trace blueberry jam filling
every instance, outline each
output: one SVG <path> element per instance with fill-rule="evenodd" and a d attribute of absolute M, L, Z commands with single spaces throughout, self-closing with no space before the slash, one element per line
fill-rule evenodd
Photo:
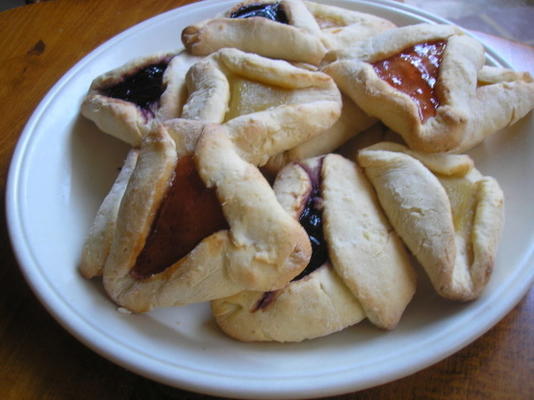
<path fill-rule="evenodd" d="M 309 194 L 302 212 L 299 218 L 299 222 L 304 228 L 308 234 L 312 247 L 312 255 L 307 266 L 299 275 L 292 279 L 292 281 L 297 281 L 308 275 L 323 265 L 329 259 L 327 246 L 324 239 L 322 213 L 321 180 L 320 173 L 322 169 L 323 158 L 321 158 L 318 167 L 312 170 L 305 165 L 298 164 L 304 169 L 308 175 L 312 184 L 312 188 Z M 264 309 L 273 302 L 277 295 L 278 291 L 268 291 L 263 293 L 262 297 L 257 301 L 252 311 L 253 312 Z"/>
<path fill-rule="evenodd" d="M 230 18 L 241 18 L 262 17 L 277 22 L 287 24 L 289 23 L 287 16 L 280 3 L 269 3 L 267 4 L 252 4 L 246 5 L 238 9 L 230 15 Z"/>
<path fill-rule="evenodd" d="M 274 301 L 275 297 L 276 297 L 277 291 L 268 291 L 263 293 L 262 297 L 257 301 L 252 311 L 253 312 L 260 310 L 265 308 Z"/>
<path fill-rule="evenodd" d="M 163 75 L 168 65 L 168 61 L 164 61 L 159 63 L 146 66 L 135 73 L 126 77 L 119 83 L 102 90 L 102 93 L 107 96 L 127 101 L 134 103 L 143 109 L 150 110 L 159 100 L 165 88 L 163 84 Z"/>
<path fill-rule="evenodd" d="M 300 165 L 307 172 L 312 184 L 312 189 L 309 195 L 304 208 L 300 216 L 299 221 L 308 234 L 312 247 L 312 255 L 309 263 L 303 271 L 292 280 L 295 281 L 300 279 L 314 271 L 322 265 L 328 260 L 328 251 L 323 232 L 322 205 L 320 173 L 323 159 L 321 159 L 318 168 L 312 171 L 304 165 Z"/>

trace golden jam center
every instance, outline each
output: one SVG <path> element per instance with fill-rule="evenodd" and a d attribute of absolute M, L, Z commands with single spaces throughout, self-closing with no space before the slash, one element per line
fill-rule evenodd
<path fill-rule="evenodd" d="M 418 106 L 419 116 L 422 122 L 435 115 L 440 103 L 435 89 L 438 81 L 439 71 L 443 54 L 447 44 L 446 40 L 437 40 L 428 42 L 420 43 L 405 49 L 393 56 L 383 60 L 373 63 L 373 67 L 379 77 L 387 82 L 393 87 L 405 93 L 413 99 Z"/>

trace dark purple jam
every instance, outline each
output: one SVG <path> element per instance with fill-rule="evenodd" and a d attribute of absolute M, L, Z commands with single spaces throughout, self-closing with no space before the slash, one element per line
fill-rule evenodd
<path fill-rule="evenodd" d="M 321 174 L 323 158 L 321 158 L 318 167 L 312 170 L 305 165 L 299 164 L 306 172 L 310 179 L 312 186 L 304 207 L 299 218 L 299 222 L 304 228 L 308 234 L 312 248 L 312 254 L 309 262 L 305 269 L 291 281 L 297 281 L 308 275 L 323 265 L 329 259 L 328 251 L 323 232 L 322 207 L 323 200 L 321 196 Z M 263 293 L 262 297 L 257 301 L 252 311 L 253 312 L 264 309 L 276 298 L 278 291 L 268 291 Z"/>
<path fill-rule="evenodd" d="M 241 18 L 262 17 L 277 22 L 287 24 L 289 23 L 287 16 L 280 3 L 268 3 L 266 4 L 250 4 L 242 7 L 237 10 L 230 15 L 230 18 Z"/>
<path fill-rule="evenodd" d="M 323 159 L 321 159 L 318 168 L 312 172 L 309 168 L 302 166 L 309 175 L 312 185 L 312 189 L 309 195 L 305 206 L 300 216 L 299 221 L 308 234 L 312 247 L 312 255 L 308 266 L 297 276 L 292 280 L 295 281 L 300 279 L 314 271 L 328 260 L 328 251 L 323 232 L 322 208 L 321 185 L 321 172 Z"/>
<path fill-rule="evenodd" d="M 266 308 L 275 299 L 277 292 L 278 291 L 266 291 L 268 292 L 264 292 L 262 296 L 257 302 L 252 310 L 252 312 L 258 311 L 258 310 Z"/>
<path fill-rule="evenodd" d="M 154 104 L 158 103 L 162 93 L 165 89 L 163 82 L 163 75 L 168 65 L 168 62 L 162 62 L 157 64 L 153 64 L 145 67 L 134 74 L 128 76 L 123 80 L 117 84 L 102 90 L 103 94 L 110 97 L 132 102 L 144 109 L 150 110 Z"/>

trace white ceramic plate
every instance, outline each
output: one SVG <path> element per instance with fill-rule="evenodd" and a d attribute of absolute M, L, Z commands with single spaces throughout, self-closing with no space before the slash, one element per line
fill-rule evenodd
<path fill-rule="evenodd" d="M 82 280 L 76 268 L 85 235 L 101 200 L 110 186 L 127 150 L 125 145 L 98 131 L 93 124 L 79 116 L 79 107 L 92 79 L 134 57 L 179 47 L 179 34 L 186 25 L 227 9 L 232 2 L 212 0 L 194 4 L 165 13 L 131 28 L 100 46 L 75 65 L 50 91 L 38 106 L 21 135 L 10 169 L 7 196 L 8 223 L 13 244 L 23 272 L 35 293 L 54 317 L 78 339 L 103 356 L 135 372 L 173 386 L 216 395 L 249 398 L 288 398 L 324 396 L 362 389 L 410 374 L 442 359 L 468 344 L 496 323 L 516 304 L 530 286 L 533 279 L 534 219 L 534 187 L 531 176 L 534 165 L 534 123 L 532 115 L 472 152 L 481 171 L 498 179 L 506 195 L 506 225 L 493 277 L 481 299 L 468 304 L 453 304 L 437 297 L 424 280 L 397 329 L 391 332 L 384 332 L 364 323 L 327 337 L 298 344 L 247 344 L 234 341 L 221 334 L 210 317 L 208 304 L 155 311 L 144 315 L 126 315 L 119 313 L 104 293 L 99 282 Z M 438 18 L 397 3 L 340 0 L 329 3 L 376 14 L 390 19 L 400 25 L 422 22 L 444 22 Z M 504 61 L 489 50 L 488 63 L 504 66 Z"/>

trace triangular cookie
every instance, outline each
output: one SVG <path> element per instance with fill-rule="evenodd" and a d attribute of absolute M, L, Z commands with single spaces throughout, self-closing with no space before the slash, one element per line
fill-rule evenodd
<path fill-rule="evenodd" d="M 132 311 L 141 312 L 154 308 L 200 302 L 231 295 L 244 290 L 275 290 L 282 287 L 305 267 L 310 255 L 309 243 L 305 231 L 279 205 L 271 188 L 256 167 L 241 159 L 223 126 L 203 126 L 194 154 L 178 140 L 174 140 L 163 127 L 152 132 L 144 139 L 137 161 L 123 196 L 116 220 L 112 244 L 103 269 L 104 287 L 112 299 L 118 304 Z"/>
<path fill-rule="evenodd" d="M 350 161 L 338 155 L 330 154 L 289 165 L 280 172 L 274 185 L 278 200 L 286 210 L 306 228 L 313 248 L 312 258 L 306 269 L 281 290 L 265 293 L 248 291 L 212 302 L 212 311 L 219 326 L 232 337 L 247 341 L 299 341 L 329 334 L 353 325 L 366 317 L 379 327 L 390 329 L 396 325 L 415 291 L 415 275 L 401 241 L 391 229 L 380 208 L 370 185 L 358 167 Z"/>
<path fill-rule="evenodd" d="M 244 152 L 244 156 L 255 165 L 264 165 L 268 159 L 267 154 L 276 154 L 294 147 L 322 133 L 336 122 L 340 115 L 342 106 L 340 93 L 332 79 L 324 73 L 296 67 L 284 61 L 270 59 L 235 49 L 222 49 L 193 65 L 186 76 L 189 95 L 180 117 L 186 119 L 224 123 L 233 139 Z"/>
<path fill-rule="evenodd" d="M 154 121 L 160 122 L 169 119 L 179 117 L 186 94 L 185 89 L 185 75 L 190 66 L 201 58 L 181 52 L 177 53 L 160 53 L 135 59 L 122 66 L 97 77 L 93 81 L 81 107 L 82 115 L 91 120 L 103 131 L 134 146 L 139 146 L 144 136 L 152 129 Z"/>
<path fill-rule="evenodd" d="M 366 113 L 379 119 L 401 136 L 412 149 L 425 152 L 464 151 L 478 144 L 483 138 L 516 121 L 534 107 L 534 84 L 528 74 L 516 74 L 504 82 L 482 84 L 477 77 L 485 62 L 483 46 L 456 27 L 444 25 L 420 24 L 389 30 L 344 50 L 330 53 L 326 56 L 323 71 L 331 75 L 343 92 L 348 94 Z"/>
<path fill-rule="evenodd" d="M 205 56 L 222 48 L 230 47 L 272 58 L 282 59 L 294 62 L 301 62 L 318 65 L 327 51 L 344 47 L 349 43 L 361 40 L 395 26 L 389 21 L 372 15 L 301 0 L 248 0 L 240 3 L 220 16 L 186 27 L 182 33 L 182 42 L 191 54 Z"/>
<path fill-rule="evenodd" d="M 279 1 L 263 0 L 249 0 L 240 3 L 219 17 L 211 19 L 186 27 L 182 33 L 182 41 L 187 50 L 193 55 L 207 55 L 222 48 L 230 47 L 272 58 L 282 59 L 299 62 L 304 62 L 316 65 L 320 62 L 327 50 L 321 42 L 320 29 L 314 18 L 301 0 L 283 0 Z"/>
<path fill-rule="evenodd" d="M 474 167 L 471 159 L 464 155 L 435 154 L 431 155 L 414 152 L 401 145 L 384 142 L 360 151 L 358 161 L 376 190 L 380 203 L 394 228 L 424 268 L 437 292 L 444 297 L 456 300 L 470 300 L 479 296 L 489 279 L 493 266 L 502 227 L 504 200 L 502 191 L 494 178 L 482 176 Z"/>

